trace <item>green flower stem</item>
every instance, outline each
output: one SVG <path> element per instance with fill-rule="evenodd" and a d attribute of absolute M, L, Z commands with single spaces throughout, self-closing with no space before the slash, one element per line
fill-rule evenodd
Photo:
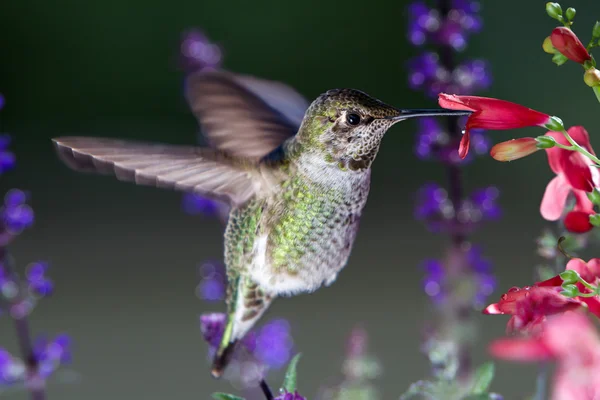
<path fill-rule="evenodd" d="M 600 166 L 600 159 L 575 142 L 571 137 L 566 130 L 561 131 L 571 146 L 566 146 L 559 143 L 555 143 L 555 147 L 571 151 L 575 151 L 580 153 L 585 156 L 591 160 L 599 166 Z"/>
<path fill-rule="evenodd" d="M 584 286 L 593 292 L 592 294 L 597 294 L 598 290 L 598 287 L 595 287 L 580 277 L 579 282 L 581 282 L 583 285 Z"/>

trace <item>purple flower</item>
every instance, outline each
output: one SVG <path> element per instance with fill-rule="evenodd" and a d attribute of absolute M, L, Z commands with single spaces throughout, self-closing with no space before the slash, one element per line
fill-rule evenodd
<path fill-rule="evenodd" d="M 16 163 L 16 158 L 14 154 L 8 150 L 11 140 L 10 136 L 5 134 L 0 134 L 0 174 L 1 174 L 10 170 L 13 169 Z M 2 99 L 0 94 L 0 109 L 1 107 Z"/>
<path fill-rule="evenodd" d="M 200 214 L 208 216 L 213 216 L 218 212 L 219 206 L 218 202 L 200 195 L 192 193 L 185 193 L 183 196 L 182 206 L 185 212 L 192 215 L 196 215 Z"/>
<path fill-rule="evenodd" d="M 290 326 L 287 320 L 281 319 L 277 319 L 268 323 L 257 332 L 256 339 L 256 345 L 254 349 L 255 356 L 264 364 L 272 368 L 280 368 L 286 365 L 290 358 L 293 346 L 293 340 L 290 333 Z"/>
<path fill-rule="evenodd" d="M 469 301 L 476 307 L 483 307 L 488 296 L 492 294 L 496 286 L 496 280 L 492 273 L 492 266 L 488 259 L 483 258 L 481 248 L 477 246 L 471 246 L 466 253 L 465 261 L 467 265 L 465 269 L 469 274 L 460 279 L 465 283 L 468 283 L 471 288 L 472 296 Z M 422 264 L 426 274 L 423 281 L 424 291 L 431 297 L 435 304 L 443 304 L 450 295 L 449 290 L 453 290 L 448 285 L 448 275 L 446 271 L 446 267 L 442 261 L 435 259 L 429 259 Z"/>
<path fill-rule="evenodd" d="M 33 346 L 33 351 L 34 357 L 37 363 L 37 367 L 38 375 L 43 378 L 49 377 L 59 366 L 67 364 L 71 362 L 71 340 L 69 336 L 65 334 L 61 334 L 56 336 L 53 340 L 49 340 L 45 337 L 42 336 L 37 338 Z"/>
<path fill-rule="evenodd" d="M 423 282 L 423 288 L 426 294 L 431 297 L 435 304 L 440 304 L 445 300 L 446 294 L 444 290 L 444 284 L 446 277 L 445 269 L 441 261 L 434 259 L 424 261 L 423 267 L 426 272 Z"/>
<path fill-rule="evenodd" d="M 490 187 L 476 190 L 456 207 L 448 196 L 447 191 L 437 184 L 429 183 L 422 187 L 418 192 L 415 213 L 416 218 L 425 221 L 428 227 L 432 232 L 455 231 L 466 233 L 471 232 L 480 222 L 496 220 L 500 215 L 500 210 L 496 202 L 499 195 L 498 189 L 494 187 Z"/>
<path fill-rule="evenodd" d="M 454 164 L 459 163 L 464 164 L 473 160 L 473 154 L 478 155 L 486 154 L 490 147 L 490 142 L 486 135 L 484 135 L 482 130 L 475 130 L 471 131 L 471 145 L 474 151 L 470 152 L 465 159 L 460 159 L 456 150 L 458 145 L 458 140 L 453 140 L 447 129 L 441 125 L 440 121 L 434 118 L 421 118 L 418 120 L 419 130 L 417 134 L 417 141 L 415 147 L 415 152 L 418 157 L 423 160 L 435 160 Z"/>
<path fill-rule="evenodd" d="M 27 196 L 24 192 L 16 189 L 11 189 L 5 196 L 4 206 L 0 209 L 0 213 L 4 225 L 5 231 L 12 235 L 16 235 L 20 233 L 25 229 L 30 227 L 34 221 L 34 213 L 31 207 L 27 203 L 26 205 Z"/>
<path fill-rule="evenodd" d="M 26 375 L 26 370 L 25 366 L 21 360 L 13 357 L 11 355 L 8 351 L 3 348 L 0 348 L 0 387 L 4 385 L 9 385 L 19 381 L 23 380 Z"/>
<path fill-rule="evenodd" d="M 467 38 L 469 34 L 478 32 L 481 28 L 481 20 L 477 14 L 479 10 L 479 3 L 472 1 L 453 1 L 452 8 L 444 18 L 438 9 L 428 7 L 423 1 L 418 1 L 409 5 L 409 26 L 408 37 L 410 42 L 416 46 L 421 46 L 427 43 L 430 43 L 438 45 L 449 46 L 457 51 L 461 51 L 465 49 L 467 44 Z"/>
<path fill-rule="evenodd" d="M 197 288 L 197 295 L 201 298 L 207 301 L 220 301 L 225 298 L 227 281 L 225 266 L 219 262 L 205 262 L 200 267 L 199 271 L 201 280 Z"/>
<path fill-rule="evenodd" d="M 53 284 L 51 280 L 45 276 L 46 272 L 49 267 L 49 264 L 45 262 L 36 262 L 31 264 L 27 267 L 26 274 L 26 280 L 29 286 L 30 291 L 37 295 L 44 297 L 51 294 L 53 290 Z"/>
<path fill-rule="evenodd" d="M 5 98 L 0 92 L 0 110 L 3 109 L 6 102 L 5 103 Z"/>
<path fill-rule="evenodd" d="M 189 72 L 193 72 L 201 70 L 214 69 L 220 67 L 222 60 L 222 52 L 219 46 L 209 41 L 205 34 L 199 30 L 194 29 L 189 31 L 184 34 L 180 45 L 181 59 L 184 69 Z"/>
<path fill-rule="evenodd" d="M 291 356 L 293 345 L 293 341 L 291 336 L 289 323 L 285 320 L 281 319 L 277 319 L 266 324 L 259 330 L 250 332 L 242 339 L 241 344 L 243 348 L 247 351 L 262 364 L 271 368 L 280 368 L 288 362 Z M 227 320 L 226 315 L 222 313 L 201 314 L 200 320 L 201 326 L 201 330 L 204 340 L 208 342 L 212 352 L 218 347 L 224 331 Z"/>
<path fill-rule="evenodd" d="M 306 400 L 306 398 L 302 396 L 296 391 L 294 393 L 290 393 L 286 391 L 285 392 L 275 398 L 274 400 Z"/>
<path fill-rule="evenodd" d="M 449 70 L 440 63 L 439 56 L 433 52 L 426 52 L 412 59 L 408 63 L 409 75 L 409 86 L 414 90 L 423 90 L 429 97 L 436 98 L 440 92 L 445 92 L 457 94 L 469 94 L 479 90 L 487 89 L 491 84 L 491 77 L 489 73 L 489 68 L 487 63 L 481 60 L 471 60 L 459 65 L 453 70 Z"/>

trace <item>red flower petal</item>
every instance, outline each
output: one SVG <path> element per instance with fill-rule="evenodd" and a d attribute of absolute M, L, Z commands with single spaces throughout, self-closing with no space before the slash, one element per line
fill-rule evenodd
<path fill-rule="evenodd" d="M 593 275 L 597 278 L 600 278 L 600 259 L 598 258 L 593 258 L 589 260 L 587 264 L 588 268 Z"/>
<path fill-rule="evenodd" d="M 550 36 L 553 47 L 559 51 L 562 54 L 571 60 L 581 64 L 591 59 L 591 57 L 585 47 L 576 35 L 571 29 L 564 27 L 557 27 L 552 32 L 551 36 Z"/>
<path fill-rule="evenodd" d="M 461 159 L 463 159 L 467 156 L 470 145 L 470 134 L 468 130 L 466 130 L 461 139 L 458 152 Z"/>
<path fill-rule="evenodd" d="M 589 219 L 590 214 L 586 212 L 582 211 L 570 211 L 566 216 L 564 222 L 565 228 L 569 231 L 575 233 L 584 233 L 590 231 L 594 226 L 590 224 Z"/>
<path fill-rule="evenodd" d="M 554 147 L 546 150 L 548 157 L 548 161 L 551 168 L 554 173 L 558 174 L 564 171 L 564 168 L 568 168 L 570 166 L 568 160 L 566 163 L 564 159 L 570 157 L 574 152 L 567 150 L 561 149 L 557 147 Z M 568 131 L 569 135 L 581 146 L 591 153 L 595 155 L 590 143 L 588 132 L 581 126 L 573 126 Z M 554 138 L 557 143 L 567 146 L 572 146 L 561 132 L 549 131 L 545 135 Z M 587 164 L 591 163 L 588 159 Z M 579 156 L 585 158 L 583 155 Z"/>
<path fill-rule="evenodd" d="M 591 215 L 595 213 L 593 204 L 584 191 L 580 190 L 573 190 L 573 194 L 575 198 L 575 203 L 573 211 L 581 211 Z"/>
<path fill-rule="evenodd" d="M 543 126 L 549 122 L 549 116 L 542 113 L 515 103 L 497 99 L 475 96 L 463 96 L 451 95 L 439 93 L 439 103 L 442 108 L 458 110 L 474 111 L 468 118 L 467 125 L 468 128 L 479 128 L 501 130 L 532 126 Z"/>
<path fill-rule="evenodd" d="M 540 340 L 533 338 L 529 339 L 501 339 L 493 341 L 489 348 L 490 353 L 495 357 L 507 360 L 518 361 L 539 361 L 552 359 L 554 356 L 553 352 Z"/>
<path fill-rule="evenodd" d="M 570 154 L 562 159 L 562 169 L 571 187 L 591 193 L 594 187 L 592 180 L 592 176 L 590 168 L 591 161 L 588 158 L 577 152 L 570 152 Z"/>
<path fill-rule="evenodd" d="M 533 126 L 543 126 L 549 122 L 550 117 L 547 115 L 518 104 L 496 99 L 476 96 L 459 96 L 440 93 L 438 99 L 439 105 L 443 108 L 454 110 L 474 111 L 468 118 L 465 129 L 465 135 L 469 134 L 470 129 L 476 128 L 480 128 L 496 130 L 502 130 Z M 459 151 L 459 155 L 464 158 L 468 152 L 468 144 L 469 138 L 463 137 Z"/>
<path fill-rule="evenodd" d="M 547 186 L 540 206 L 540 211 L 543 218 L 549 221 L 557 221 L 562 215 L 566 202 L 568 196 L 571 191 L 571 189 L 563 175 L 561 174 L 552 179 Z"/>
<path fill-rule="evenodd" d="M 529 137 L 514 139 L 497 144 L 491 148 L 490 154 L 493 158 L 499 161 L 511 161 L 525 157 L 539 150 L 536 139 Z"/>

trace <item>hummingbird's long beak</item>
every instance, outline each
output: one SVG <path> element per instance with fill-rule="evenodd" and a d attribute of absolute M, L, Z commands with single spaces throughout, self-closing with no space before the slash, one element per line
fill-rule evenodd
<path fill-rule="evenodd" d="M 410 118 L 419 117 L 427 117 L 450 116 L 467 116 L 471 114 L 471 111 L 456 110 L 438 109 L 407 109 L 405 110 L 398 110 L 399 114 L 394 116 L 383 118 L 390 120 L 398 120 L 398 121 Z"/>

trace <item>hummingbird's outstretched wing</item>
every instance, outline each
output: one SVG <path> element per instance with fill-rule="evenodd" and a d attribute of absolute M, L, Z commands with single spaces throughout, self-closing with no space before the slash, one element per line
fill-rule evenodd
<path fill-rule="evenodd" d="M 210 148 L 160 144 L 103 138 L 85 137 L 66 137 L 53 139 L 57 151 L 61 159 L 74 170 L 116 175 L 119 180 L 134 182 L 138 184 L 198 193 L 235 204 L 244 204 L 259 188 L 260 184 L 251 165 Z"/>
<path fill-rule="evenodd" d="M 202 71 L 187 77 L 185 94 L 191 109 L 198 120 L 201 130 L 209 145 L 233 156 L 257 160 L 268 154 L 290 137 L 297 133 L 308 105 L 307 101 L 293 89 L 282 83 L 257 78 L 224 71 Z"/>

